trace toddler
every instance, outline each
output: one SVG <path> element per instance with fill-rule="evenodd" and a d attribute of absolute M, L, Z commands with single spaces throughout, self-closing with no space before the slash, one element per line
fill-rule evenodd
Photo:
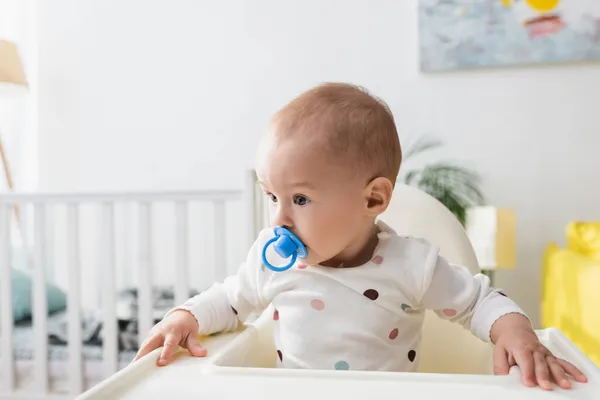
<path fill-rule="evenodd" d="M 571 386 L 568 374 L 581 383 L 587 379 L 575 366 L 554 356 L 539 341 L 523 311 L 501 292 L 490 287 L 488 278 L 481 274 L 474 276 L 464 267 L 450 264 L 438 254 L 437 247 L 423 240 L 400 236 L 376 218 L 388 208 L 400 166 L 402 155 L 394 119 L 387 106 L 362 89 L 348 84 L 328 83 L 311 89 L 290 102 L 273 117 L 268 131 L 260 144 L 256 171 L 261 185 L 271 204 L 271 225 L 288 228 L 307 249 L 289 270 L 278 272 L 266 267 L 262 257 L 263 246 L 275 236 L 272 228 L 262 230 L 236 275 L 231 276 L 173 310 L 153 329 L 139 351 L 136 359 L 163 345 L 158 365 L 166 365 L 180 345 L 196 356 L 206 356 L 197 335 L 234 330 L 252 313 L 260 312 L 273 304 L 278 365 L 287 368 L 399 371 L 415 371 L 418 366 L 420 335 L 426 309 L 434 310 L 440 317 L 461 324 L 482 340 L 495 343 L 494 366 L 495 374 L 507 374 L 511 365 L 519 364 L 525 385 L 552 389 L 553 381 L 565 389 Z M 289 260 L 279 256 L 270 246 L 266 254 L 269 265 L 284 266 Z"/>

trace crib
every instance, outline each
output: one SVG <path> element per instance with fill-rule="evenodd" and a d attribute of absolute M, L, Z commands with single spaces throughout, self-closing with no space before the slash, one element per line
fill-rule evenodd
<path fill-rule="evenodd" d="M 336 390 L 336 397 L 357 398 L 367 396 L 391 397 L 403 392 L 411 397 L 436 398 L 454 393 L 464 398 L 481 398 L 484 390 L 489 399 L 510 396 L 531 399 L 561 398 L 586 399 L 600 398 L 600 371 L 558 331 L 551 329 L 537 332 L 543 342 L 559 355 L 572 361 L 590 377 L 590 383 L 570 392 L 541 393 L 520 387 L 517 369 L 508 377 L 491 377 L 491 348 L 457 326 L 435 317 L 427 316 L 421 348 L 421 374 L 408 374 L 341 371 L 283 371 L 274 369 L 276 353 L 272 347 L 270 309 L 240 331 L 202 338 L 211 355 L 203 359 L 192 358 L 181 352 L 174 363 L 161 369 L 155 366 L 156 351 L 131 365 L 136 349 L 152 326 L 171 305 L 183 302 L 192 292 L 201 290 L 235 270 L 257 233 L 266 223 L 266 206 L 258 189 L 254 173 L 250 171 L 245 175 L 243 190 L 158 193 L 60 194 L 7 195 L 0 198 L 0 327 L 0 399 L 130 399 L 175 397 L 182 398 L 279 398 L 284 389 L 288 398 L 322 397 L 325 392 Z M 395 203 L 382 218 L 398 231 L 423 237 L 442 245 L 442 254 L 477 271 L 477 261 L 463 229 L 444 207 L 420 191 L 400 185 Z M 31 248 L 32 304 L 32 322 L 24 328 L 13 321 L 9 275 L 18 242 Z M 49 340 L 54 314 L 48 314 L 46 281 L 51 281 L 61 267 L 47 262 L 59 258 L 52 251 L 61 248 L 64 262 L 62 283 L 68 293 L 63 319 L 68 339 L 57 346 Z M 151 272 L 167 270 L 172 278 L 171 301 L 161 307 L 155 304 L 157 285 L 164 279 Z M 30 359 L 16 356 L 21 349 L 15 346 L 22 329 L 29 329 L 32 346 Z M 93 333 L 86 327 L 87 309 L 95 307 L 101 323 L 101 334 Z M 21 240 L 15 240 L 13 205 L 18 205 L 25 232 Z M 120 296 L 131 294 L 131 287 L 137 290 L 135 306 L 123 311 L 119 305 Z M 119 326 L 123 320 L 138 324 L 137 329 Z M 95 268 L 86 268 L 85 255 L 95 260 Z M 101 337 L 101 345 L 85 342 L 91 337 Z M 62 210 L 51 221 L 49 209 L 58 208 Z M 86 228 L 90 215 L 95 215 L 97 224 Z M 452 344 L 438 341 L 441 331 Z M 83 290 L 81 282 L 93 283 Z M 193 208 L 199 204 L 204 207 L 202 212 Z M 208 244 L 195 248 L 208 237 Z M 203 282 L 202 287 L 193 287 L 196 282 Z"/>
<path fill-rule="evenodd" d="M 260 226 L 264 225 L 264 203 L 260 199 L 253 170 L 247 172 L 240 190 L 224 191 L 201 191 L 113 193 L 61 193 L 1 194 L 0 199 L 0 399 L 71 399 L 130 364 L 140 343 L 154 324 L 167 310 L 232 272 L 243 259 Z M 24 291 L 15 301 L 13 289 Z"/>

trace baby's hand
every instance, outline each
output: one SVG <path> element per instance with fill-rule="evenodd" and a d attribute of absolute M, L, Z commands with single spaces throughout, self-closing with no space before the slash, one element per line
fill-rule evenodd
<path fill-rule="evenodd" d="M 498 375 L 507 375 L 510 367 L 516 365 L 520 367 L 523 383 L 531 387 L 538 385 L 544 390 L 553 390 L 553 381 L 564 389 L 571 389 L 571 383 L 567 374 L 580 383 L 587 382 L 586 376 L 577 368 L 569 362 L 557 358 L 541 343 L 525 317 L 518 314 L 509 314 L 498 319 L 492 328 L 492 340 L 495 344 L 494 355 L 494 373 Z"/>
<path fill-rule="evenodd" d="M 178 349 L 178 345 L 187 349 L 192 356 L 202 357 L 206 356 L 207 352 L 201 345 L 198 338 L 198 324 L 195 318 L 190 312 L 183 310 L 176 310 L 156 325 L 153 328 L 139 350 L 134 360 L 135 361 L 159 347 L 164 346 L 156 365 L 163 366 L 170 362 L 172 357 Z"/>

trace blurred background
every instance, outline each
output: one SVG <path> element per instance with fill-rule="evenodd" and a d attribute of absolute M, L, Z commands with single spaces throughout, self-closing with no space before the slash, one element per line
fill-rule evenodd
<path fill-rule="evenodd" d="M 493 280 L 521 305 L 540 328 L 544 256 L 550 243 L 567 246 L 566 229 L 570 222 L 600 220 L 600 192 L 595 185 L 600 177 L 600 113 L 600 66 L 596 61 L 600 39 L 600 17 L 591 10 L 585 16 L 591 27 L 579 36 L 586 45 L 570 47 L 567 55 L 564 42 L 550 37 L 565 20 L 517 34 L 528 46 L 520 45 L 513 31 L 526 13 L 510 19 L 512 1 L 480 1 L 482 8 L 470 10 L 468 1 L 384 0 L 372 2 L 354 0 L 252 1 L 234 0 L 223 2 L 187 0 L 159 1 L 125 0 L 0 0 L 0 38 L 16 44 L 28 82 L 27 90 L 9 89 L 0 101 L 0 133 L 11 166 L 16 191 L 41 192 L 200 190 L 242 190 L 247 171 L 252 169 L 257 142 L 271 114 L 300 92 L 323 81 L 345 81 L 362 85 L 386 101 L 395 115 L 401 142 L 407 145 L 425 137 L 439 143 L 402 168 L 415 168 L 446 161 L 456 163 L 478 177 L 476 188 L 486 199 L 480 203 L 515 214 L 516 265 L 496 272 Z M 235 248 L 236 218 L 243 212 L 240 203 L 230 213 L 228 242 Z M 229 259 L 231 272 L 242 259 L 244 252 L 236 248 Z M 496 32 L 498 38 L 511 37 L 510 45 L 481 39 Z M 484 19 L 484 24 L 460 25 L 456 18 Z M 167 279 L 173 272 L 168 271 L 156 279 Z M 543 11 L 528 10 L 535 17 Z"/>

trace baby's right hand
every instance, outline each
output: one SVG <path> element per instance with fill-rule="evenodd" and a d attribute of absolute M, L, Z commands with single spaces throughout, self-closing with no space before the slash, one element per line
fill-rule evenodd
<path fill-rule="evenodd" d="M 160 322 L 153 327 L 148 336 L 140 348 L 134 360 L 134 362 L 159 347 L 163 346 L 163 349 L 157 361 L 157 365 L 162 366 L 168 364 L 173 356 L 180 346 L 187 349 L 191 355 L 199 357 L 206 357 L 207 351 L 201 345 L 198 338 L 198 323 L 192 314 L 185 310 L 176 310 Z"/>

